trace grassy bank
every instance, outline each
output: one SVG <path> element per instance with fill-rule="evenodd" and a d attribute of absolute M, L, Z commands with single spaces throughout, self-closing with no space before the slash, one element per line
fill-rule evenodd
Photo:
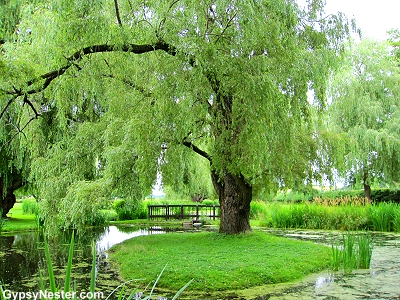
<path fill-rule="evenodd" d="M 10 211 L 8 214 L 8 218 L 4 220 L 4 225 L 1 232 L 15 232 L 24 231 L 37 230 L 37 222 L 35 214 L 23 214 L 22 203 L 15 203 L 14 207 Z"/>
<path fill-rule="evenodd" d="M 120 267 L 120 273 L 124 280 L 141 278 L 145 284 L 155 279 L 163 266 L 168 264 L 164 273 L 157 286 L 161 288 L 177 291 L 190 280 L 195 279 L 188 290 L 202 292 L 222 291 L 247 288 L 272 283 L 277 283 L 293 281 L 303 277 L 308 274 L 328 267 L 330 262 L 330 248 L 308 242 L 298 241 L 272 236 L 264 232 L 255 232 L 232 236 L 208 232 L 200 233 L 174 233 L 163 235 L 152 235 L 140 237 L 126 241 L 112 248 L 110 255 L 112 261 Z"/>

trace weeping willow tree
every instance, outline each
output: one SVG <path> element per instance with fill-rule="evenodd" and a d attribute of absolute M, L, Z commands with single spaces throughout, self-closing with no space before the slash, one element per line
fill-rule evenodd
<path fill-rule="evenodd" d="M 17 134 L 23 130 L 15 124 L 18 116 L 7 110 L 1 111 L 0 128 L 0 210 L 2 213 L 2 217 L 6 217 L 7 214 L 16 202 L 15 191 L 23 186 L 29 170 L 29 156 L 24 146 L 19 143 L 18 139 L 13 139 Z M 1 83 L 9 77 L 8 68 L 6 68 L 6 57 L 3 56 L 5 52 L 3 45 L 13 41 L 14 35 L 19 21 L 20 7 L 19 1 L 10 0 L 0 1 L 0 69 Z M 2 105 L 4 100 L 2 99 Z"/>
<path fill-rule="evenodd" d="M 322 0 L 307 1 L 306 7 L 300 7 L 292 0 L 246 1 L 193 1 L 189 0 L 161 1 L 87 1 L 53 0 L 23 4 L 15 41 L 3 45 L 5 67 L 8 75 L 0 81 L 1 117 L 4 123 L 6 112 L 18 116 L 14 123 L 23 133 L 14 138 L 28 148 L 32 159 L 30 179 L 36 186 L 43 201 L 48 203 L 47 215 L 51 216 L 62 208 L 75 207 L 76 212 L 83 211 L 78 206 L 60 204 L 80 198 L 95 205 L 101 195 L 119 193 L 139 197 L 149 191 L 159 171 L 167 183 L 183 179 L 189 155 L 196 154 L 208 163 L 213 186 L 219 198 L 221 210 L 220 232 L 232 234 L 250 230 L 249 213 L 253 184 L 271 187 L 289 187 L 295 182 L 311 181 L 315 174 L 310 165 L 318 159 L 311 112 L 324 107 L 329 74 L 336 65 L 349 30 L 346 18 L 341 14 L 324 16 Z M 314 95 L 314 100 L 307 99 L 310 89 Z M 76 193 L 83 188 L 87 193 Z"/>
<path fill-rule="evenodd" d="M 365 40 L 351 48 L 341 70 L 335 74 L 331 90 L 332 104 L 329 111 L 332 119 L 331 129 L 336 128 L 337 132 L 345 133 L 348 141 L 348 149 L 344 155 L 343 173 L 352 176 L 352 180 L 363 185 L 365 197 L 371 198 L 371 184 L 375 182 L 386 183 L 392 185 L 400 179 L 400 110 L 399 103 L 400 91 L 399 86 L 400 80 L 398 63 L 392 53 L 388 43 Z"/>

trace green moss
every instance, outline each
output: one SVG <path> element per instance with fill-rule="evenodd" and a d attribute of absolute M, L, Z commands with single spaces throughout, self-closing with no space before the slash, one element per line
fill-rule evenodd
<path fill-rule="evenodd" d="M 216 233 L 203 232 L 199 233 L 174 233 L 162 235 L 153 235 L 134 238 L 116 246 L 110 252 L 111 259 L 119 265 L 122 278 L 128 280 L 141 277 L 145 283 L 155 279 L 164 265 L 168 265 L 157 287 L 177 290 L 194 277 L 194 282 L 190 285 L 190 289 L 204 292 L 223 291 L 235 289 L 242 289 L 267 284 L 293 281 L 301 278 L 310 273 L 329 267 L 330 248 L 312 243 L 276 237 L 263 232 L 256 232 L 232 236 L 223 235 Z"/>

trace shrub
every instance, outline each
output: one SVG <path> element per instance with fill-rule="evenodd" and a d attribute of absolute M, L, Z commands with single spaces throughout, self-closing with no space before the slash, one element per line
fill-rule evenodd
<path fill-rule="evenodd" d="M 202 204 L 207 205 L 212 205 L 219 206 L 219 200 L 217 199 L 211 200 L 213 199 L 206 199 L 202 201 Z"/>
<path fill-rule="evenodd" d="M 143 202 L 130 200 L 119 199 L 114 201 L 114 208 L 118 216 L 118 220 L 127 220 L 142 219 L 146 219 L 147 217 L 147 206 L 142 204 L 144 203 Z"/>
<path fill-rule="evenodd" d="M 36 200 L 32 198 L 28 198 L 23 200 L 22 201 L 22 208 L 23 214 L 33 214 L 37 216 L 39 213 L 39 208 L 38 204 Z"/>
<path fill-rule="evenodd" d="M 371 198 L 373 199 L 374 203 L 380 203 L 384 202 L 389 203 L 387 202 L 396 203 L 400 203 L 400 190 L 380 189 L 376 190 L 372 190 L 371 193 Z"/>
<path fill-rule="evenodd" d="M 115 201 L 114 199 L 113 206 L 116 211 L 122 209 L 125 204 L 125 200 L 123 199 L 116 199 Z"/>
<path fill-rule="evenodd" d="M 265 215 L 268 213 L 268 208 L 265 202 L 257 200 L 258 201 L 252 201 L 250 204 L 250 219 L 256 219 L 260 217 L 258 216 Z"/>
<path fill-rule="evenodd" d="M 314 197 L 310 194 L 306 194 L 302 192 L 294 191 L 288 191 L 286 192 L 280 192 L 275 196 L 273 200 L 278 201 L 284 201 L 298 203 L 304 201 L 311 201 L 313 198 Z"/>

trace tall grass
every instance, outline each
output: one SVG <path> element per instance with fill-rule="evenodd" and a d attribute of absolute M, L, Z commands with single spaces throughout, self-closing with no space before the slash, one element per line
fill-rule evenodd
<path fill-rule="evenodd" d="M 305 202 L 306 203 L 294 204 L 273 204 L 269 206 L 272 226 L 279 228 L 301 228 L 316 229 L 339 230 L 353 230 L 368 229 L 368 223 L 366 207 L 362 206 L 326 206 L 324 205 Z"/>
<path fill-rule="evenodd" d="M 322 229 L 327 230 L 341 230 L 348 231 L 367 230 L 384 231 L 382 232 L 396 231 L 400 232 L 400 205 L 393 203 L 386 203 L 372 204 L 366 199 L 359 197 L 343 197 L 334 199 L 323 198 L 318 198 L 313 202 L 308 201 L 296 204 L 290 203 L 267 203 L 259 201 L 251 202 L 250 213 L 251 218 L 257 218 L 261 220 L 268 220 L 264 222 L 265 226 L 271 226 L 277 228 Z"/>
<path fill-rule="evenodd" d="M 376 231 L 383 231 L 388 232 L 393 230 L 395 226 L 398 221 L 397 220 L 396 215 L 398 215 L 399 207 L 397 204 L 389 203 L 380 203 L 377 205 L 371 206 L 368 212 L 372 225 L 372 229 Z"/>
<path fill-rule="evenodd" d="M 341 269 L 346 273 L 351 273 L 355 269 L 369 269 L 372 256 L 373 247 L 373 243 L 372 239 L 370 235 L 365 233 L 352 233 L 348 232 L 342 235 L 341 243 L 339 240 L 331 238 L 332 259 L 331 266 L 332 270 L 337 271 Z"/>
<path fill-rule="evenodd" d="M 397 204 L 397 208 L 394 213 L 393 224 L 393 228 L 395 231 L 400 232 L 400 206 L 398 205 Z"/>

